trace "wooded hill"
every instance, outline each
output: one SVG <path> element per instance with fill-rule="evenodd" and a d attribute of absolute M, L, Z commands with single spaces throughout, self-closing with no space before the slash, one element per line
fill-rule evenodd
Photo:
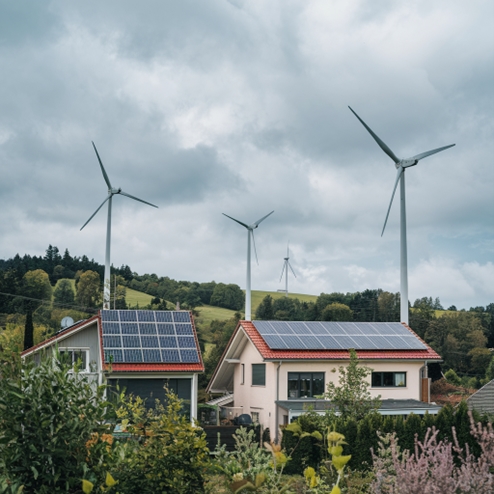
<path fill-rule="evenodd" d="M 95 313 L 101 305 L 102 285 L 104 266 L 84 256 L 72 257 L 67 249 L 62 256 L 58 248 L 50 245 L 43 256 L 18 255 L 8 260 L 0 260 L 0 324 L 3 347 L 20 349 L 24 348 L 24 329 L 27 315 L 32 314 L 33 324 L 33 345 L 60 329 L 60 321 L 67 315 L 78 321 Z M 136 274 L 128 265 L 112 269 L 112 307 L 164 310 L 175 308 L 177 303 L 184 309 L 193 310 L 206 363 L 206 381 L 214 368 L 244 308 L 244 293 L 238 285 L 212 281 L 204 283 L 176 280 L 154 274 Z M 457 311 L 453 305 L 445 311 L 438 298 L 424 297 L 414 301 L 410 311 L 410 325 L 414 331 L 435 349 L 444 358 L 443 371 L 450 370 L 456 374 L 452 378 L 469 387 L 478 387 L 488 379 L 494 378 L 494 365 L 490 348 L 494 348 L 494 304 Z M 399 321 L 400 305 L 399 293 L 392 293 L 377 289 L 369 289 L 362 292 L 307 295 L 262 292 L 254 291 L 252 297 L 255 319 L 360 321 Z"/>

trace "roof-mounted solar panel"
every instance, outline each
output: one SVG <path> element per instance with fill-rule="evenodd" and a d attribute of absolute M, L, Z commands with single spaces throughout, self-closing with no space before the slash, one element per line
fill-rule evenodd
<path fill-rule="evenodd" d="M 140 363 L 200 363 L 200 358 L 189 311 L 171 311 L 103 310 L 101 314 L 104 356 L 105 362 Z"/>
<path fill-rule="evenodd" d="M 253 324 L 271 349 L 306 350 L 339 350 L 352 348 L 359 350 L 426 350 L 427 348 L 422 341 L 402 324 L 397 322 L 385 323 L 309 321 L 301 322 L 273 321 L 253 321 Z"/>

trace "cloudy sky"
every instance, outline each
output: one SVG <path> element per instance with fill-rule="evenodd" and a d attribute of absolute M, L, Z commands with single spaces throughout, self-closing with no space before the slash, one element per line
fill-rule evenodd
<path fill-rule="evenodd" d="M 49 244 L 105 263 L 106 207 L 80 232 L 81 227 L 108 194 L 91 142 L 95 142 L 113 186 L 160 206 L 158 210 L 118 195 L 113 201 L 112 264 L 130 266 L 134 271 L 185 280 L 245 284 L 247 230 L 223 216 L 223 212 L 249 224 L 275 210 L 255 232 L 259 263 L 252 266 L 252 289 L 277 290 L 288 242 L 291 262 L 298 278 L 290 278 L 289 291 L 311 294 L 360 291 L 370 287 L 399 292 L 399 201 L 395 200 L 384 236 L 381 232 L 395 179 L 396 168 L 350 111 L 349 104 L 399 157 L 405 158 L 433 148 L 455 143 L 455 147 L 426 159 L 406 172 L 410 299 L 438 296 L 445 307 L 467 308 L 494 302 L 494 45 L 492 0 L 379 0 L 167 1 L 161 0 L 51 1 L 37 2 L 0 0 L 0 258 L 7 259 L 17 254 L 43 255 Z"/>

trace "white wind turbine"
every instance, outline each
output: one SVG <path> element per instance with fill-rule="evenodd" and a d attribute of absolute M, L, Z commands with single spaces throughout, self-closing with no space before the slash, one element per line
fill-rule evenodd
<path fill-rule="evenodd" d="M 105 310 L 110 309 L 110 254 L 111 232 L 111 221 L 112 197 L 117 194 L 120 194 L 156 208 L 159 207 L 155 205 L 126 193 L 120 188 L 116 189 L 112 187 L 97 150 L 93 141 L 92 144 L 98 159 L 104 179 L 108 187 L 108 195 L 101 205 L 97 209 L 80 229 L 81 230 L 87 225 L 103 206 L 108 201 L 108 212 L 107 227 L 106 246 L 105 265 L 104 278 L 103 307 Z"/>
<path fill-rule="evenodd" d="M 417 165 L 420 160 L 429 156 L 447 149 L 454 146 L 455 144 L 445 146 L 424 152 L 407 159 L 399 159 L 393 152 L 368 126 L 353 110 L 350 106 L 349 108 L 352 112 L 367 130 L 371 135 L 383 151 L 394 161 L 397 173 L 395 182 L 381 235 L 382 236 L 384 232 L 398 183 L 400 181 L 400 285 L 400 314 L 401 322 L 408 324 L 408 318 L 409 314 L 408 305 L 408 286 L 407 263 L 406 213 L 405 194 L 405 169 L 412 166 Z"/>
<path fill-rule="evenodd" d="M 280 278 L 280 283 L 283 277 L 283 274 L 285 274 L 285 296 L 288 297 L 288 270 L 290 269 L 296 279 L 296 275 L 289 261 L 289 247 L 287 244 L 287 255 L 284 259 L 284 262 L 282 272 Z"/>
<path fill-rule="evenodd" d="M 247 242 L 247 267 L 246 286 L 245 309 L 245 320 L 250 321 L 251 319 L 251 235 L 254 246 L 254 251 L 256 258 L 257 263 L 258 261 L 257 254 L 255 244 L 254 233 L 254 229 L 258 228 L 259 224 L 263 221 L 275 211 L 271 211 L 271 212 L 254 223 L 250 225 L 248 225 L 230 216 L 223 213 L 222 214 L 246 228 L 248 237 Z"/>

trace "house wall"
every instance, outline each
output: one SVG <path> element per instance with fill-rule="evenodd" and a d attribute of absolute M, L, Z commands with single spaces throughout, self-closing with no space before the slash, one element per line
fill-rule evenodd
<path fill-rule="evenodd" d="M 348 365 L 348 361 L 282 361 L 281 366 L 276 362 L 266 362 L 266 386 L 252 386 L 252 375 L 251 364 L 256 363 L 263 363 L 263 359 L 253 344 L 248 342 L 240 357 L 240 363 L 235 365 L 234 378 L 234 385 L 235 407 L 242 407 L 243 413 L 259 413 L 259 421 L 264 428 L 269 427 L 273 439 L 278 425 L 282 425 L 286 420 L 287 411 L 281 409 L 277 410 L 275 400 L 288 400 L 288 372 L 323 372 L 325 377 L 324 382 L 325 389 L 329 382 L 339 384 L 339 367 Z M 406 386 L 389 388 L 383 387 L 369 387 L 371 396 L 376 397 L 380 395 L 382 399 L 411 399 L 420 400 L 421 372 L 424 362 L 418 361 L 366 361 L 362 360 L 358 362 L 377 372 L 406 372 Z M 242 363 L 245 371 L 244 382 L 242 385 Z M 371 377 L 369 376 L 368 381 L 371 385 Z M 279 373 L 279 382 L 277 377 Z"/>
<path fill-rule="evenodd" d="M 96 322 L 94 325 L 67 337 L 58 341 L 58 347 L 62 349 L 66 348 L 73 349 L 89 350 L 89 354 L 88 363 L 93 363 L 96 369 L 101 369 L 101 356 L 99 342 L 99 336 Z"/>
<path fill-rule="evenodd" d="M 241 363 L 235 365 L 234 376 L 234 407 L 242 407 L 242 413 L 251 414 L 259 413 L 259 422 L 265 428 L 269 427 L 270 431 L 275 430 L 275 409 L 274 402 L 276 399 L 276 387 L 273 388 L 273 383 L 276 383 L 276 365 L 271 362 L 265 362 L 255 347 L 249 343 L 244 349 L 241 355 Z M 252 364 L 262 364 L 263 362 L 266 366 L 266 386 L 252 386 Z M 242 377 L 242 363 L 245 367 L 245 373 L 244 384 L 241 383 Z"/>

